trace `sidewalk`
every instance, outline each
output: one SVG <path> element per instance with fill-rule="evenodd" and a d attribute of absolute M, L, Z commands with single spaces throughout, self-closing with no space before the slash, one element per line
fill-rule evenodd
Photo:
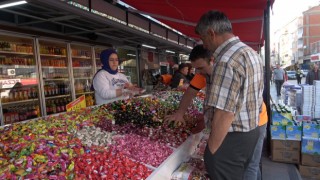
<path fill-rule="evenodd" d="M 294 164 L 280 163 L 272 161 L 270 157 L 269 158 L 266 152 L 264 152 L 261 159 L 262 165 L 262 179 L 265 180 L 302 180 L 298 169 L 296 165 Z M 274 83 L 270 85 L 270 93 L 272 100 L 273 98 L 274 103 L 277 103 L 280 97 L 277 97 L 276 88 Z M 297 80 L 289 80 L 289 83 L 293 84 L 297 84 Z M 301 82 L 305 82 L 305 78 L 303 78 Z"/>

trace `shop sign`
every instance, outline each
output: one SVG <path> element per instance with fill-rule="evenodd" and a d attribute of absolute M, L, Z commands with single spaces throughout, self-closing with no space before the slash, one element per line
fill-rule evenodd
<path fill-rule="evenodd" d="M 160 62 L 160 66 L 168 66 L 170 64 L 167 62 Z"/>
<path fill-rule="evenodd" d="M 86 108 L 86 106 L 85 95 L 83 95 L 81 96 L 75 100 L 70 103 L 66 105 L 66 108 L 67 112 L 72 111 L 79 110 L 85 108 Z"/>
<path fill-rule="evenodd" d="M 314 54 L 310 56 L 310 62 L 315 62 L 320 61 L 320 53 L 316 54 Z"/>
<path fill-rule="evenodd" d="M 3 80 L 0 80 L 0 87 L 3 88 L 10 88 L 12 87 L 17 83 L 22 81 L 19 79 L 7 79 Z"/>

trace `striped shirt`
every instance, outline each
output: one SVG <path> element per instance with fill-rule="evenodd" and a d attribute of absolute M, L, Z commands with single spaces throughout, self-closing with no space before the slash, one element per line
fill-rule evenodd
<path fill-rule="evenodd" d="M 228 40 L 218 47 L 214 53 L 215 62 L 213 66 L 213 71 L 211 76 L 207 78 L 206 96 L 204 104 L 205 105 L 204 112 L 209 121 L 213 119 L 214 109 L 215 108 L 234 113 L 235 118 L 232 123 L 229 132 L 247 132 L 257 127 L 258 125 L 260 109 L 263 100 L 262 95 L 264 86 L 263 81 L 263 65 L 262 60 L 256 52 L 248 46 L 240 41 L 238 37 L 233 37 Z"/>

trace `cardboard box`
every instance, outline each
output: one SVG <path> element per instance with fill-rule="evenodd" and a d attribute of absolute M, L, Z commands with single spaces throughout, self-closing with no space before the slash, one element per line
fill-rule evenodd
<path fill-rule="evenodd" d="M 300 152 L 301 148 L 301 144 L 300 141 L 290 140 L 272 140 L 271 144 L 272 148 L 272 150 L 276 150 L 289 151 L 296 151 Z"/>
<path fill-rule="evenodd" d="M 303 125 L 303 137 L 310 138 L 310 139 L 312 138 L 317 140 L 319 137 L 319 130 L 320 126 L 318 124 L 314 123 L 310 123 L 304 122 Z"/>
<path fill-rule="evenodd" d="M 276 150 L 272 149 L 272 160 L 274 161 L 288 163 L 299 164 L 300 160 L 300 152 L 298 151 L 294 151 L 280 150 Z"/>
<path fill-rule="evenodd" d="M 301 154 L 301 155 L 301 164 L 305 166 L 320 167 L 320 155 L 303 154 Z"/>
<path fill-rule="evenodd" d="M 286 126 L 275 125 L 271 125 L 271 139 L 285 140 L 286 138 Z"/>
<path fill-rule="evenodd" d="M 300 175 L 305 178 L 320 179 L 320 167 L 314 167 L 299 165 L 299 167 Z"/>
<path fill-rule="evenodd" d="M 301 141 L 302 132 L 302 128 L 301 126 L 291 125 L 287 125 L 286 128 L 286 140 L 294 140 Z"/>
<path fill-rule="evenodd" d="M 316 154 L 320 154 L 320 141 L 312 138 L 307 138 L 303 137 L 301 143 L 301 152 L 305 154 L 312 154 L 310 155 Z"/>
<path fill-rule="evenodd" d="M 272 114 L 272 125 L 285 125 L 283 126 L 290 124 L 292 124 L 292 120 L 290 119 L 289 119 L 281 114 L 276 112 L 275 110 Z"/>

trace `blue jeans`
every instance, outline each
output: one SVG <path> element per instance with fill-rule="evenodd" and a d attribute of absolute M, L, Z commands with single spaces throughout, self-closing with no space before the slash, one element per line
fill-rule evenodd
<path fill-rule="evenodd" d="M 266 135 L 266 130 L 267 124 L 264 125 L 259 127 L 259 138 L 255 148 L 254 153 L 250 162 L 244 174 L 244 180 L 261 180 L 261 178 L 260 165 L 259 167 L 261 157 L 264 140 L 264 139 Z"/>

